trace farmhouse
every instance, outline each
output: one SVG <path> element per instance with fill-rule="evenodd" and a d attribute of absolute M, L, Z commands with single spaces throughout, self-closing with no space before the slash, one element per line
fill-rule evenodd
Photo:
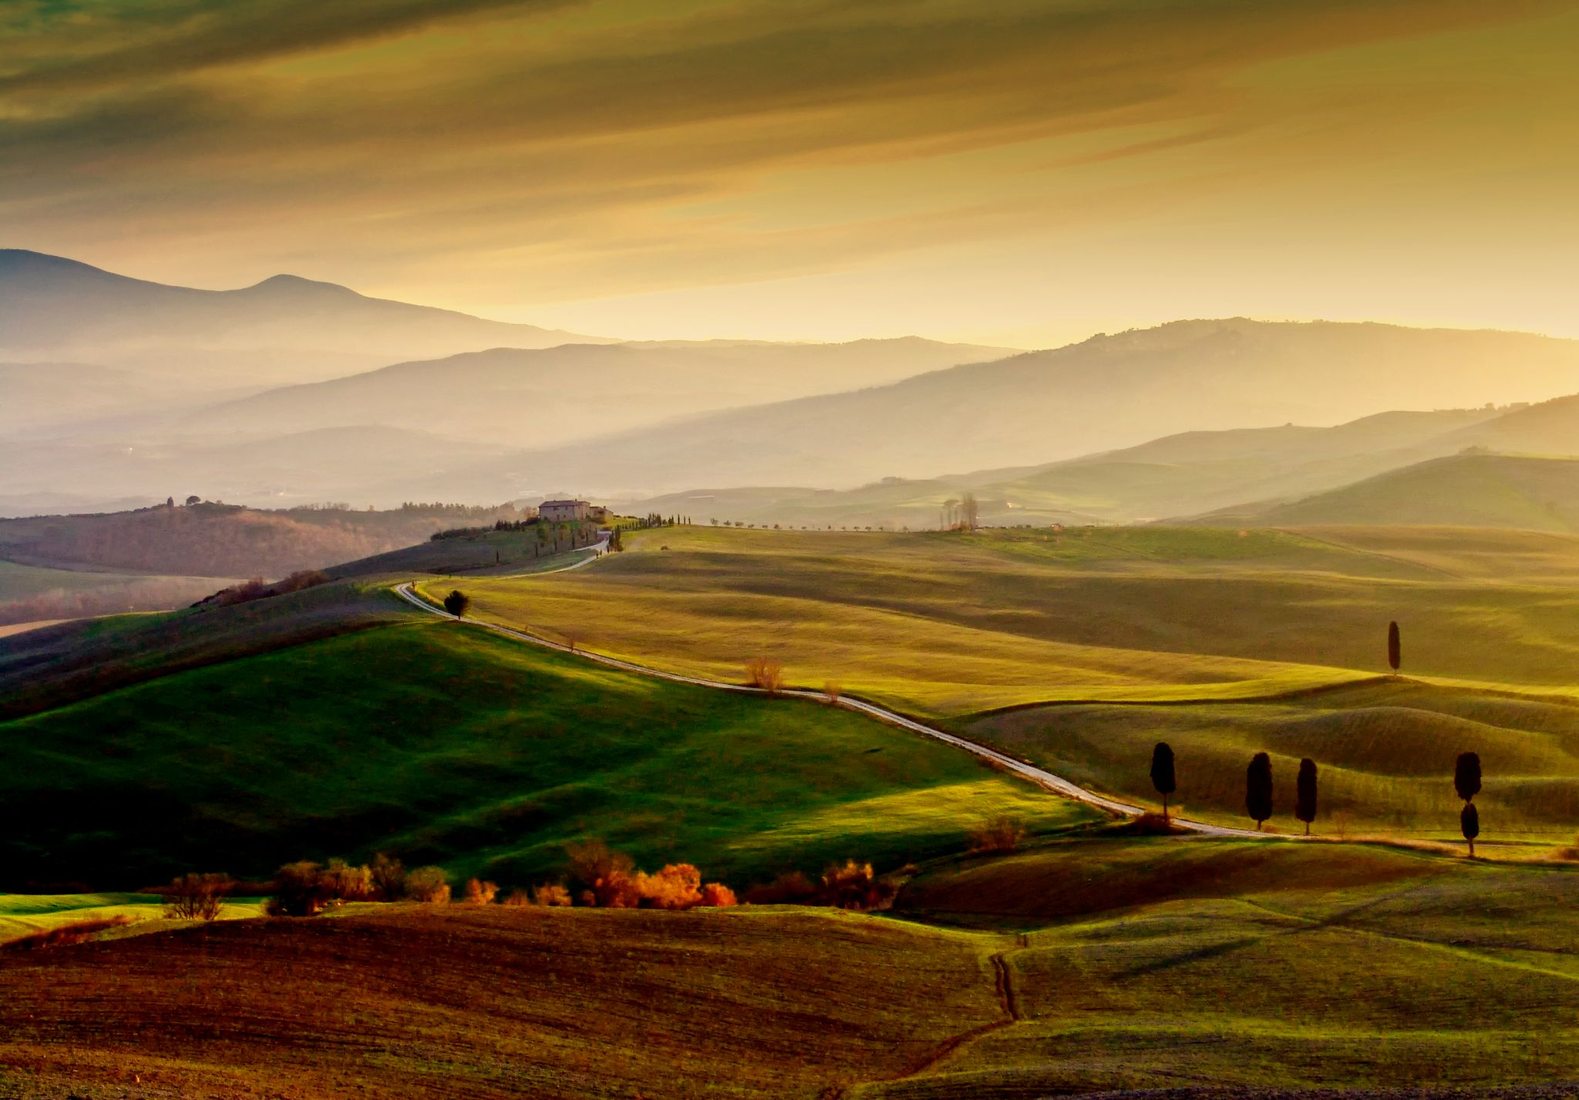
<path fill-rule="evenodd" d="M 591 506 L 587 501 L 567 499 L 563 500 L 546 500 L 539 506 L 538 513 L 541 520 L 548 522 L 573 522 L 586 520 Z"/>

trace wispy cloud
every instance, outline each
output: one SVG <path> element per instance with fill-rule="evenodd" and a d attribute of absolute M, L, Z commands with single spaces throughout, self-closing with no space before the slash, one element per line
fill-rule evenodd
<path fill-rule="evenodd" d="M 1332 68 L 1313 81 L 1300 67 L 1360 52 L 1489 32 L 1562 11 L 1569 5 L 1531 0 L 1483 6 L 1426 0 L 1333 0 L 1248 4 L 1240 0 L 812 0 L 808 3 L 602 0 L 391 0 L 342 5 L 294 0 L 133 0 L 63 3 L 0 4 L 0 216 L 36 246 L 59 245 L 100 258 L 87 242 L 113 240 L 115 253 L 208 258 L 205 270 L 254 273 L 256 262 L 324 257 L 313 269 L 387 287 L 460 274 L 466 293 L 488 301 L 578 297 L 828 270 L 944 243 L 1056 229 L 1069 223 L 1071 202 L 1113 218 L 1182 189 L 1187 200 L 1244 173 L 1272 175 L 1314 150 L 1340 156 L 1368 132 L 1433 110 L 1410 85 L 1380 97 L 1367 73 Z M 1500 88 L 1477 83 L 1473 95 L 1518 103 L 1513 73 Z M 1371 98 L 1354 103 L 1350 80 Z M 1355 186 L 1367 185 L 1357 156 Z"/>

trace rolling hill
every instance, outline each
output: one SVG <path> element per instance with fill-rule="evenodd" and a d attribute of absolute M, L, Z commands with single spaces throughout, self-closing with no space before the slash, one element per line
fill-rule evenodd
<path fill-rule="evenodd" d="M 381 512 L 354 511 L 343 507 L 321 507 L 274 511 L 203 501 L 192 505 L 163 505 L 119 513 L 45 516 L 0 520 L 0 560 L 55 569 L 102 569 L 223 578 L 259 576 L 272 579 L 300 569 L 317 569 L 425 541 L 433 532 L 458 526 L 492 523 L 497 518 L 519 518 L 513 507 L 468 509 L 419 506 Z"/>
<path fill-rule="evenodd" d="M 281 274 L 244 289 L 217 291 L 165 285 L 118 275 L 73 260 L 22 250 L 0 249 L 0 357 L 31 360 L 46 357 L 135 368 L 186 385 L 230 385 L 321 378 L 421 354 L 441 355 L 496 346 L 545 347 L 590 338 L 530 326 L 484 320 L 456 312 L 362 296 L 346 287 Z"/>
<path fill-rule="evenodd" d="M 1424 462 L 1292 502 L 1234 508 L 1202 517 L 1203 522 L 1257 526 L 1360 525 L 1433 525 L 1504 528 L 1567 533 L 1579 533 L 1579 459 L 1469 453 Z"/>
<path fill-rule="evenodd" d="M 22 679 L 38 710 L 0 723 L 0 889 L 76 880 L 100 888 L 134 889 L 192 869 L 227 869 L 241 877 L 265 876 L 292 858 L 370 857 L 375 849 L 524 887 L 563 869 L 566 843 L 596 837 L 652 866 L 687 860 L 743 886 L 791 867 L 817 872 L 829 862 L 857 856 L 891 866 L 965 848 L 969 831 L 997 814 L 1012 813 L 1042 832 L 1100 819 L 1100 814 L 991 769 L 969 754 L 847 711 L 798 700 L 764 700 L 605 669 L 401 608 L 387 593 L 340 583 L 233 608 L 195 609 L 139 622 L 53 628 L 25 641 L 25 652 L 0 658 L 0 680 Z"/>

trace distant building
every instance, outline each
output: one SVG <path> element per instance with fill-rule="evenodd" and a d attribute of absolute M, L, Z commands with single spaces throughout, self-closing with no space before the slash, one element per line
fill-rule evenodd
<path fill-rule="evenodd" d="M 611 514 L 608 508 L 604 506 L 591 505 L 587 509 L 586 515 L 589 520 L 601 524 L 609 522 Z"/>
<path fill-rule="evenodd" d="M 582 521 L 587 520 L 590 506 L 586 500 L 549 500 L 542 502 L 538 509 L 539 518 L 544 521 L 553 523 Z"/>

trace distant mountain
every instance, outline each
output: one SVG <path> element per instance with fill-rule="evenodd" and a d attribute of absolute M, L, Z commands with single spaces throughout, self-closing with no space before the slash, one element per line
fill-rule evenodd
<path fill-rule="evenodd" d="M 890 475 L 936 477 L 962 469 L 1014 466 L 1107 451 L 1186 431 L 1285 423 L 1336 424 L 1388 408 L 1466 408 L 1493 402 L 1540 400 L 1579 390 L 1579 342 L 1512 333 L 1409 329 L 1375 324 L 1273 323 L 1237 320 L 1178 322 L 1149 330 L 1099 337 L 1065 348 L 943 370 L 889 385 L 711 414 L 678 425 L 634 432 L 589 445 L 543 451 L 533 463 L 546 481 L 573 481 L 606 492 L 649 495 L 703 485 L 800 485 L 854 487 Z"/>
<path fill-rule="evenodd" d="M 1579 459 L 1471 453 L 1451 456 L 1417 464 L 1295 502 L 1231 509 L 1201 518 L 1207 523 L 1266 526 L 1351 525 L 1439 525 L 1507 528 L 1566 533 L 1579 533 Z"/>
<path fill-rule="evenodd" d="M 404 428 L 530 448 L 588 439 L 684 415 L 893 381 L 945 367 L 1002 358 L 1009 350 L 907 338 L 832 344 L 781 344 L 726 341 L 563 346 L 538 350 L 499 348 L 435 360 L 406 362 L 346 378 L 276 389 L 193 413 L 181 425 L 188 432 L 285 433 L 358 424 Z"/>
<path fill-rule="evenodd" d="M 600 342 L 593 338 L 526 325 L 489 321 L 446 310 L 366 297 L 342 286 L 282 274 L 241 290 L 215 291 L 165 285 L 117 275 L 76 261 L 23 250 L 0 250 L 0 359 L 65 359 L 135 368 L 192 385 L 284 382 L 319 379 L 415 356 L 437 356 L 498 346 L 545 347 L 571 342 Z"/>

